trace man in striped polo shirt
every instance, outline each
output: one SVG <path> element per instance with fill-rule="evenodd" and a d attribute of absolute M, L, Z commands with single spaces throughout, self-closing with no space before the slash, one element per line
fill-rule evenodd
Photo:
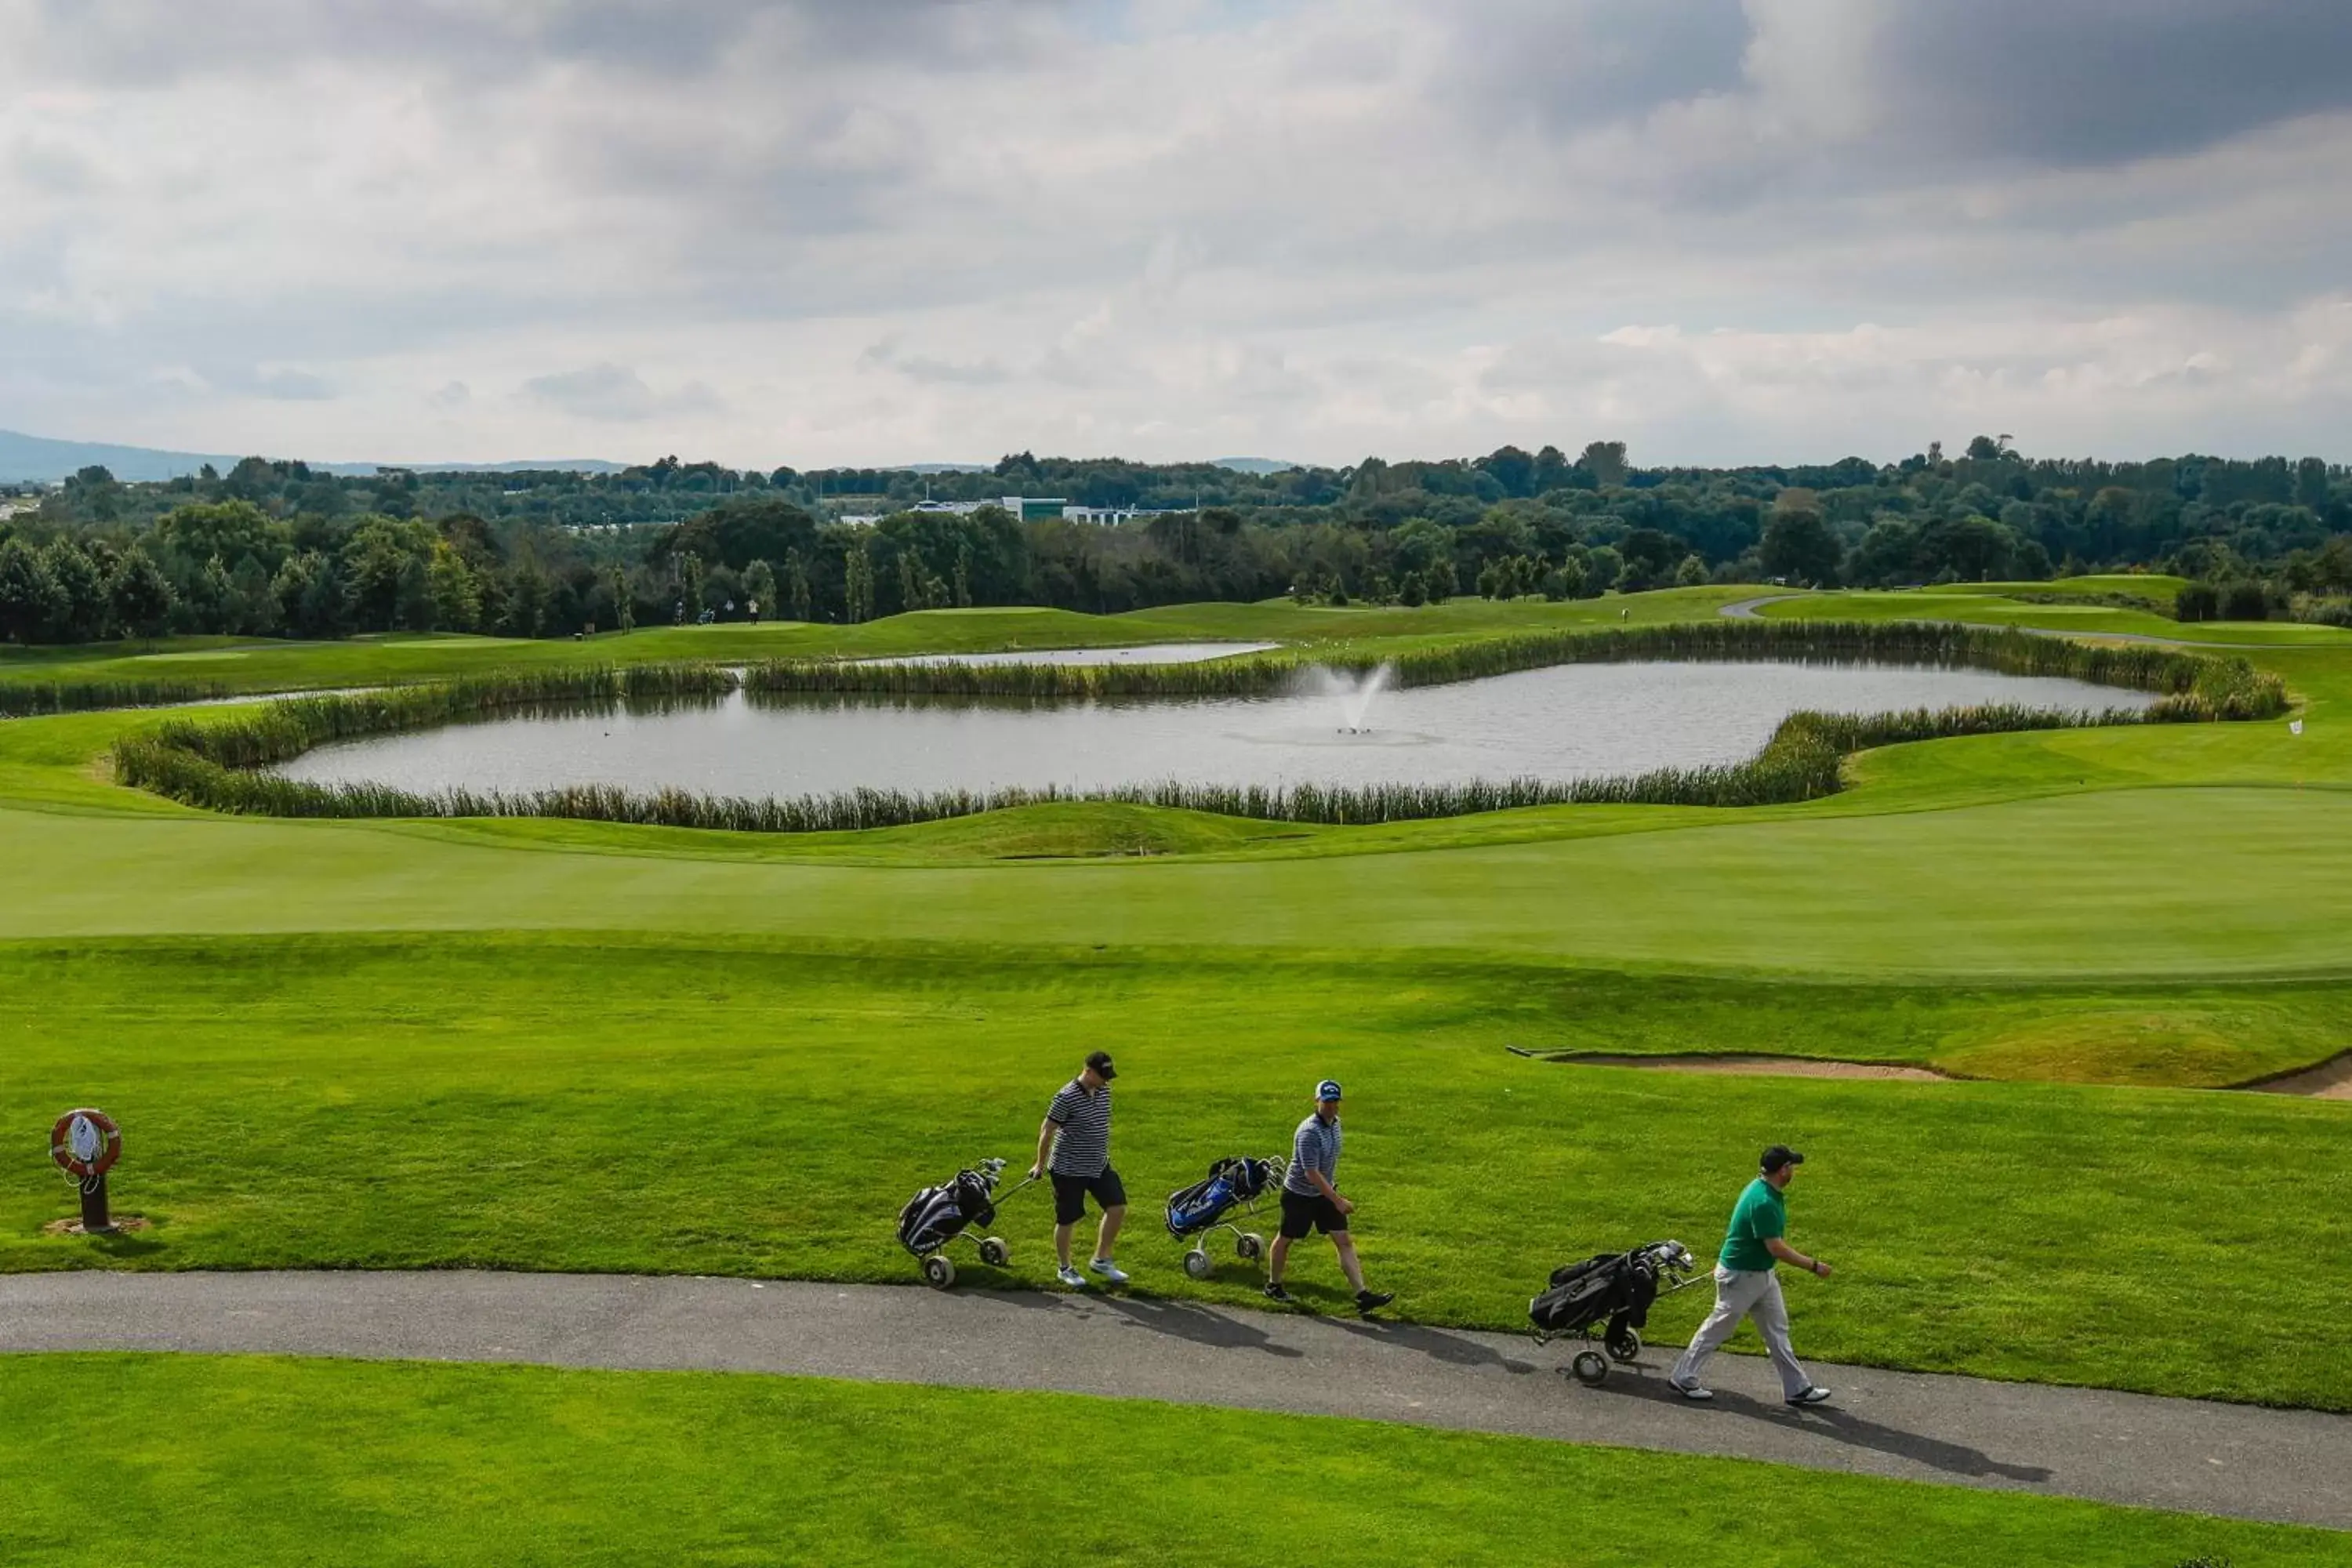
<path fill-rule="evenodd" d="M 1393 1300 L 1393 1293 L 1368 1290 L 1348 1224 L 1355 1205 L 1338 1192 L 1334 1181 L 1342 1142 L 1340 1121 L 1341 1085 L 1328 1079 L 1318 1084 L 1316 1109 L 1295 1131 L 1293 1153 L 1282 1185 L 1280 1230 L 1271 1248 L 1265 1297 L 1287 1304 L 1296 1300 L 1282 1284 L 1291 1244 L 1315 1229 L 1329 1236 L 1361 1315 L 1367 1315 Z"/>
<path fill-rule="evenodd" d="M 1112 1260 L 1113 1250 L 1128 1202 L 1120 1178 L 1108 1160 L 1112 1113 L 1110 1082 L 1117 1075 L 1110 1055 L 1098 1049 L 1087 1057 L 1080 1074 L 1057 1091 L 1041 1125 L 1037 1158 L 1029 1173 L 1031 1180 L 1048 1173 L 1055 1197 L 1055 1242 L 1059 1281 L 1070 1289 L 1085 1289 L 1088 1280 L 1071 1265 L 1073 1229 L 1084 1215 L 1086 1197 L 1092 1195 L 1102 1212 L 1097 1242 L 1089 1268 L 1111 1285 L 1124 1284 L 1129 1278 Z"/>

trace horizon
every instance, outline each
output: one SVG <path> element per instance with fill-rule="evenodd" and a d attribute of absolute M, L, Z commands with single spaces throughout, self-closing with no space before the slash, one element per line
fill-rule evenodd
<path fill-rule="evenodd" d="M 518 452 L 705 451 L 815 468 L 935 462 L 955 451 L 1118 452 L 1149 463 L 1254 451 L 1327 468 L 1381 456 L 1623 439 L 1647 466 L 1789 465 L 2009 432 L 2022 451 L 2352 456 L 2352 216 L 2328 198 L 2352 146 L 2352 10 L 2243 0 L 2181 9 L 1990 3 L 1952 14 L 1876 0 L 1696 0 L 1635 10 L 1576 1 L 1295 0 L 1257 9 L 1165 0 L 876 7 L 575 0 L 493 14 L 237 0 L 198 15 L 151 5 L 68 11 L 15 3 L 0 77 L 0 425 L 172 451 L 297 450 L 316 463 L 484 463 Z"/>
<path fill-rule="evenodd" d="M 459 459 L 398 462 L 251 451 L 234 453 L 129 447 L 127 443 L 58 438 L 0 427 L 0 442 L 12 437 L 52 446 L 128 450 L 148 456 L 211 463 L 222 473 L 236 462 L 252 459 L 273 463 L 297 463 L 353 478 L 376 469 L 434 472 L 621 471 L 674 458 L 686 468 L 709 463 L 732 472 L 770 474 L 784 467 L 803 473 L 860 469 L 886 473 L 989 473 L 1019 452 L 1008 452 L 991 461 L 940 459 L 809 466 L 784 462 L 738 464 L 718 458 L 669 453 L 657 457 L 573 457 L 490 460 Z M 1041 452 L 1021 448 L 1042 462 L 1118 462 L 1140 467 L 1178 467 L 1273 464 L 1284 468 L 1349 472 L 1371 460 L 1392 466 L 1473 462 L 1502 448 L 1442 455 L 1398 456 L 1374 452 L 1342 463 L 1317 464 L 1251 455 L 1149 459 L 1115 453 Z M 2331 455 L 2276 448 L 2233 452 L 2197 448 L 2147 453 L 2041 453 L 2012 449 L 2008 454 L 2021 462 L 2099 463 L 2120 467 L 2199 457 L 2235 462 L 2319 458 L 2335 470 L 2352 467 Z M 1645 459 L 1629 447 L 1625 455 L 1630 470 L 1732 471 L 1749 468 L 1790 469 L 1824 467 L 1859 459 L 1883 471 L 1926 454 L 1926 449 L 1891 457 L 1850 450 L 1832 457 L 1789 458 L 1741 463 Z M 0 470 L 0 484 L 58 483 L 70 472 L 16 479 Z M 1969 437 L 1938 442 L 1948 461 L 1962 456 Z M 1568 443 L 1545 442 L 1573 459 Z M 115 475 L 123 483 L 166 482 Z"/>

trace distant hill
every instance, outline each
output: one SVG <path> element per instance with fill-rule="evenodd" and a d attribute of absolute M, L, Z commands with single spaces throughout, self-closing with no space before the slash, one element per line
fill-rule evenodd
<path fill-rule="evenodd" d="M 105 466 L 119 480 L 152 481 L 194 474 L 206 462 L 224 471 L 236 460 L 221 455 L 178 452 L 110 444 L 53 440 L 0 429 L 0 482 L 50 482 L 60 480 L 88 466 Z"/>
<path fill-rule="evenodd" d="M 1211 460 L 1213 466 L 1241 473 L 1255 475 L 1265 475 L 1291 470 L 1301 466 L 1289 461 L 1255 458 L 1224 458 Z"/>
<path fill-rule="evenodd" d="M 0 429 L 0 483 L 55 482 L 91 465 L 105 467 L 118 480 L 128 482 L 159 481 L 195 474 L 207 463 L 225 474 L 238 459 L 236 456 L 173 451 L 113 444 L 63 441 Z M 625 465 L 604 460 L 578 458 L 486 463 L 446 463 L 385 465 L 372 463 L 313 463 L 310 467 L 334 475 L 364 477 L 385 466 L 444 472 L 484 472 L 533 469 L 601 473 L 620 471 Z"/>

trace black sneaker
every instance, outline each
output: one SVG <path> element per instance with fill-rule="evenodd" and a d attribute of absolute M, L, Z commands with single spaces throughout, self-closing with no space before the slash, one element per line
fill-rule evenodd
<path fill-rule="evenodd" d="M 1269 1282 L 1263 1287 L 1262 1293 L 1268 1300 L 1284 1304 L 1294 1304 L 1296 1300 L 1280 1282 Z"/>
<path fill-rule="evenodd" d="M 1368 1315 L 1393 1301 L 1395 1297 L 1393 1292 L 1383 1292 L 1366 1289 L 1357 1292 L 1356 1303 L 1360 1315 Z"/>

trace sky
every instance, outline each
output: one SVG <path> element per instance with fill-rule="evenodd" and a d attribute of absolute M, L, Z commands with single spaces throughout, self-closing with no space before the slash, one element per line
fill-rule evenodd
<path fill-rule="evenodd" d="M 0 426 L 54 437 L 338 461 L 685 457 L 756 468 L 992 459 L 1010 450 L 1162 460 L 1251 455 L 1333 464 L 1622 439 L 1642 464 L 1884 459 L 1996 433 L 2030 455 L 2352 454 L 2352 9 L 2337 0 L 0 0 Z"/>

